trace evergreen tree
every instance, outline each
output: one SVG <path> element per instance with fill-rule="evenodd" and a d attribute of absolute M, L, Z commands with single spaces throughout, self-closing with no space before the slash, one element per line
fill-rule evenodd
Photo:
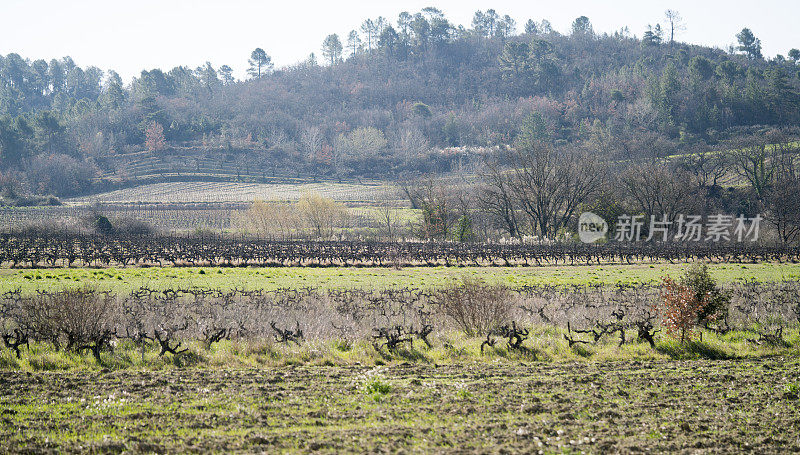
<path fill-rule="evenodd" d="M 247 73 L 256 78 L 260 78 L 270 70 L 273 66 L 271 59 L 262 48 L 257 48 L 252 52 L 248 62 L 250 66 Z"/>
<path fill-rule="evenodd" d="M 343 47 L 339 38 L 337 34 L 332 34 L 327 36 L 323 42 L 322 49 L 323 56 L 328 60 L 331 66 L 340 61 Z"/>
<path fill-rule="evenodd" d="M 741 52 L 743 52 L 751 59 L 762 59 L 763 57 L 761 51 L 761 42 L 753 33 L 749 28 L 743 28 L 741 32 L 736 35 L 739 45 L 737 49 Z"/>

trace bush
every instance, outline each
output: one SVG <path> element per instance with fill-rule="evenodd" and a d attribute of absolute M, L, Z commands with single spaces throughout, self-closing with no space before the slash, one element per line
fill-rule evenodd
<path fill-rule="evenodd" d="M 93 226 L 95 231 L 96 232 L 103 235 L 110 235 L 114 233 L 114 228 L 111 223 L 109 219 L 105 216 L 97 214 L 94 218 Z"/>
<path fill-rule="evenodd" d="M 724 319 L 727 315 L 731 297 L 730 293 L 724 291 L 718 287 L 716 281 L 710 275 L 707 264 L 694 264 L 689 268 L 682 277 L 680 283 L 690 289 L 694 294 L 695 301 L 699 302 L 704 301 L 705 303 L 700 310 L 698 314 L 698 323 L 702 324 L 717 320 Z"/>
<path fill-rule="evenodd" d="M 64 346 L 68 349 L 93 349 L 89 345 L 94 345 L 99 349 L 111 331 L 112 305 L 113 300 L 109 295 L 90 288 L 80 288 L 40 293 L 32 296 L 20 298 L 15 316 L 16 323 L 36 340 L 51 342 L 57 350 Z"/>
<path fill-rule="evenodd" d="M 429 118 L 433 115 L 429 106 L 421 102 L 416 102 L 412 107 L 412 112 L 416 115 L 425 118 Z"/>
<path fill-rule="evenodd" d="M 462 330 L 469 336 L 480 336 L 485 335 L 507 321 L 512 308 L 510 292 L 506 287 L 498 285 L 489 285 L 479 279 L 464 278 L 461 283 L 435 291 L 434 299 L 440 311 L 449 318 Z"/>
<path fill-rule="evenodd" d="M 720 289 L 717 285 L 715 280 L 711 277 L 706 264 L 696 264 L 689 268 L 681 278 L 679 283 L 666 276 L 663 281 L 661 313 L 663 317 L 663 324 L 668 333 L 680 339 L 681 344 L 691 340 L 694 330 L 700 325 L 726 318 L 731 298 L 731 294 Z"/>
<path fill-rule="evenodd" d="M 678 283 L 666 276 L 663 280 L 662 299 L 662 306 L 663 325 L 669 334 L 680 339 L 681 344 L 691 340 L 693 332 L 699 321 L 699 315 L 708 304 L 707 296 L 698 299 L 693 289 Z"/>

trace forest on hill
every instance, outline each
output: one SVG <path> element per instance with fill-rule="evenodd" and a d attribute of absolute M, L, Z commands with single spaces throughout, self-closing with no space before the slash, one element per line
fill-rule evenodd
<path fill-rule="evenodd" d="M 257 172 L 326 178 L 397 177 L 450 171 L 467 163 L 480 163 L 494 151 L 515 143 L 522 131 L 559 146 L 575 146 L 608 160 L 650 160 L 716 148 L 729 150 L 738 141 L 776 129 L 792 137 L 800 121 L 800 51 L 793 49 L 784 57 L 764 58 L 758 38 L 746 27 L 736 36 L 739 46 L 724 50 L 679 42 L 673 33 L 681 28 L 680 15 L 668 15 L 665 26 L 648 27 L 640 38 L 625 29 L 612 34 L 595 32 L 588 17 L 576 18 L 568 35 L 554 31 L 546 19 L 519 24 L 494 10 L 478 11 L 469 27 L 453 24 L 436 8 L 426 8 L 417 13 L 401 13 L 396 20 L 370 19 L 344 37 L 329 34 L 318 53 L 292 66 L 274 69 L 267 49 L 256 48 L 250 56 L 231 56 L 231 63 L 248 64 L 250 78 L 236 81 L 229 65 L 145 70 L 126 85 L 117 73 L 78 65 L 70 58 L 32 61 L 14 53 L 0 57 L 0 183 L 5 201 L 33 195 L 74 196 L 128 184 L 138 171 L 120 165 L 131 155 L 155 162 L 180 152 L 227 162 L 243 161 Z"/>

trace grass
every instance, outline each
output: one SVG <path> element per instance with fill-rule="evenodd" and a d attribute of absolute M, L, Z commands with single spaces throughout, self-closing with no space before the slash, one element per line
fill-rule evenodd
<path fill-rule="evenodd" d="M 434 345 L 429 348 L 419 341 L 390 352 L 382 347 L 379 353 L 369 341 L 362 340 L 344 345 L 340 340 L 310 340 L 300 345 L 276 343 L 270 340 L 223 341 L 208 347 L 200 342 L 183 343 L 190 351 L 177 356 L 169 354 L 160 357 L 156 343 L 151 343 L 143 350 L 128 340 L 120 340 L 112 352 L 101 353 L 102 364 L 98 364 L 90 354 L 54 350 L 50 344 L 32 343 L 30 348 L 23 348 L 19 360 L 9 349 L 0 349 L 0 370 L 33 371 L 155 370 L 195 368 L 270 368 L 305 365 L 328 366 L 389 365 L 403 363 L 438 365 L 472 362 L 542 362 L 551 363 L 582 362 L 692 360 L 725 360 L 783 356 L 800 359 L 800 335 L 796 329 L 785 331 L 785 344 L 779 346 L 757 345 L 746 340 L 754 337 L 752 333 L 736 331 L 723 335 L 705 332 L 702 339 L 696 338 L 684 344 L 666 336 L 658 336 L 655 349 L 643 342 L 635 341 L 635 329 L 627 332 L 628 343 L 618 347 L 617 337 L 605 337 L 595 344 L 577 344 L 570 347 L 564 339 L 565 330 L 551 326 L 533 326 L 522 350 L 509 349 L 501 338 L 494 347 L 488 347 L 481 353 L 482 338 L 466 336 L 457 332 L 444 332 L 431 337 Z M 379 395 L 388 393 L 387 386 L 378 376 L 365 385 L 365 393 Z"/>
<path fill-rule="evenodd" d="M 94 269 L 90 268 L 17 270 L 0 269 L 0 292 L 19 288 L 26 292 L 32 292 L 37 289 L 54 289 L 89 285 L 124 293 L 142 286 L 160 289 L 182 287 L 199 287 L 219 289 L 241 288 L 270 290 L 311 287 L 325 289 L 361 288 L 366 289 L 400 288 L 427 289 L 454 283 L 466 275 L 513 287 L 540 285 L 581 285 L 626 283 L 630 284 L 659 282 L 664 275 L 680 276 L 687 264 L 656 263 L 650 264 L 588 266 L 502 267 L 409 267 L 398 270 L 390 268 L 318 268 L 296 267 L 274 268 L 215 268 L 211 267 Z M 710 264 L 711 275 L 722 284 L 751 279 L 766 282 L 800 279 L 800 264 L 759 263 L 755 264 Z"/>
<path fill-rule="evenodd" d="M 719 335 L 707 332 L 685 345 L 659 333 L 655 350 L 645 343 L 631 342 L 618 347 L 616 338 L 604 338 L 596 344 L 568 346 L 562 329 L 551 326 L 533 326 L 522 350 L 511 350 L 500 341 L 481 355 L 481 340 L 455 332 L 433 334 L 430 348 L 419 342 L 393 352 L 377 352 L 369 342 L 308 341 L 300 345 L 258 341 L 224 341 L 207 348 L 199 342 L 188 343 L 188 354 L 159 356 L 154 344 L 143 350 L 126 339 L 102 355 L 103 365 L 96 364 L 92 356 L 54 350 L 47 344 L 34 343 L 18 360 L 6 349 L 0 350 L 0 453 L 79 452 L 225 452 L 360 453 L 401 452 L 549 453 L 670 452 L 685 449 L 764 453 L 800 451 L 800 443 L 791 430 L 800 419 L 798 403 L 800 364 L 800 335 L 795 327 L 785 331 L 785 345 L 775 347 L 748 343 L 745 331 Z"/>
<path fill-rule="evenodd" d="M 2 374 L 5 393 L 0 395 L 0 453 L 79 452 L 121 452 L 174 453 L 199 452 L 382 453 L 386 452 L 545 453 L 721 452 L 788 453 L 800 451 L 795 428 L 800 416 L 794 379 L 800 374 L 800 365 L 796 359 L 768 358 L 687 362 L 664 360 L 548 364 L 511 362 L 456 363 L 444 365 L 419 364 L 326 366 L 290 366 L 267 369 L 206 369 L 151 371 Z"/>

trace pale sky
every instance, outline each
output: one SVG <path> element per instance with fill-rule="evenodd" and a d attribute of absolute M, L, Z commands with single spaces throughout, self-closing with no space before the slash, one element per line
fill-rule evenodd
<path fill-rule="evenodd" d="M 688 0 L 657 1 L 635 0 L 603 1 L 508 1 L 438 0 L 410 1 L 344 0 L 320 2 L 303 1 L 187 0 L 137 0 L 124 2 L 111 0 L 0 0 L 0 55 L 16 52 L 28 59 L 50 59 L 69 55 L 82 67 L 93 65 L 105 70 L 115 69 L 127 83 L 143 69 L 161 68 L 166 71 L 181 64 L 194 68 L 209 60 L 216 67 L 226 64 L 233 68 L 237 77 L 244 77 L 250 51 L 261 46 L 272 58 L 277 68 L 304 60 L 313 51 L 319 58 L 321 42 L 329 33 L 338 33 L 344 44 L 348 30 L 358 29 L 363 19 L 384 16 L 394 24 L 400 11 L 416 12 L 429 5 L 442 10 L 451 22 L 469 27 L 475 10 L 493 8 L 501 15 L 508 14 L 517 21 L 517 32 L 521 31 L 527 19 L 548 19 L 557 31 L 567 33 L 574 18 L 586 14 L 598 33 L 613 32 L 627 25 L 632 33 L 640 38 L 647 24 L 665 23 L 664 12 L 667 8 L 679 11 L 687 27 L 677 40 L 723 48 L 735 42 L 735 33 L 748 26 L 762 42 L 764 56 L 786 55 L 791 47 L 800 48 L 800 0 L 762 0 L 757 2 Z"/>

